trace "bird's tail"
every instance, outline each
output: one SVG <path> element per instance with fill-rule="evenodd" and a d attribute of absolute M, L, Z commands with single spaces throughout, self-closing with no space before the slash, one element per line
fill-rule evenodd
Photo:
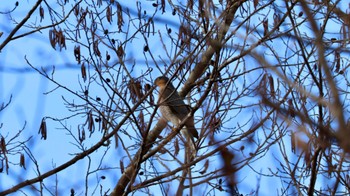
<path fill-rule="evenodd" d="M 185 127 L 182 131 L 183 135 L 185 136 L 185 140 L 186 146 L 189 151 L 188 153 L 191 155 L 191 159 L 195 158 L 197 154 L 197 146 L 191 131 L 186 128 Z M 196 129 L 195 131 L 197 132 Z"/>

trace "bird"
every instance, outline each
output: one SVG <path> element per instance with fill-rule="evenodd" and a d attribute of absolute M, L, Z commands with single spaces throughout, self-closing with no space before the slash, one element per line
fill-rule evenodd
<path fill-rule="evenodd" d="M 191 111 L 191 107 L 185 104 L 183 100 L 179 95 L 177 91 L 167 77 L 163 76 L 159 76 L 154 82 L 155 85 L 159 87 L 159 94 L 158 99 L 159 109 L 161 113 L 163 118 L 169 122 L 169 121 L 176 127 L 178 127 Z M 189 146 L 191 149 L 192 157 L 195 156 L 197 150 L 196 145 L 194 138 L 198 139 L 198 132 L 194 124 L 194 117 L 190 115 L 187 119 L 181 132 L 185 137 L 187 143 L 190 142 Z"/>

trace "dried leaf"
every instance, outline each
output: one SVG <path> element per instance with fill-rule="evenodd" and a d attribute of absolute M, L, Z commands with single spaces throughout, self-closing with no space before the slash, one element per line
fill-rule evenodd
<path fill-rule="evenodd" d="M 202 171 L 198 172 L 203 175 L 204 174 L 205 174 L 209 166 L 209 160 L 207 159 L 203 167 L 204 167 Z"/>
<path fill-rule="evenodd" d="M 144 97 L 142 90 L 141 82 L 140 81 L 130 80 L 128 84 L 128 88 L 130 92 L 131 100 L 132 98 L 133 103 L 135 103 L 142 99 L 143 95 Z"/>
<path fill-rule="evenodd" d="M 25 158 L 23 153 L 21 153 L 20 158 L 20 167 L 24 167 L 22 168 L 26 169 L 25 162 Z"/>

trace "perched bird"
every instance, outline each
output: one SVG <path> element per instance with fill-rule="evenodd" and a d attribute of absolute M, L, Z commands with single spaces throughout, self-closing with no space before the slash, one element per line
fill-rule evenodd
<path fill-rule="evenodd" d="M 159 87 L 159 98 L 158 102 L 160 111 L 161 111 L 162 115 L 166 120 L 171 122 L 176 127 L 180 125 L 181 121 L 185 119 L 190 112 L 191 107 L 185 104 L 183 100 L 167 77 L 161 76 L 156 79 L 154 83 L 156 85 Z M 191 150 L 194 155 L 196 154 L 196 148 L 194 138 L 198 138 L 198 133 L 194 125 L 194 117 L 190 116 L 186 121 L 183 128 L 181 132 L 186 137 L 186 142 L 190 142 L 190 146 Z"/>

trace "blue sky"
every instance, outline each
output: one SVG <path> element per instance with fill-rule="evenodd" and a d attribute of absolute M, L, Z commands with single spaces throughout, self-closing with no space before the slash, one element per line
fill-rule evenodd
<path fill-rule="evenodd" d="M 79 80 L 84 85 L 80 72 L 80 68 L 75 59 L 73 53 L 74 44 L 67 42 L 67 50 L 58 51 L 49 46 L 48 31 L 44 30 L 27 37 L 10 42 L 0 53 L 0 103 L 9 101 L 12 94 L 12 101 L 9 107 L 0 113 L 0 123 L 4 123 L 0 129 L 0 134 L 9 137 L 13 136 L 25 126 L 24 130 L 20 138 L 24 140 L 33 137 L 28 144 L 40 163 L 42 174 L 72 158 L 74 153 L 80 152 L 72 138 L 62 127 L 59 123 L 49 118 L 46 120 L 48 128 L 48 140 L 40 140 L 41 136 L 37 134 L 42 118 L 47 117 L 64 118 L 72 114 L 65 106 L 62 96 L 67 100 L 82 103 L 80 99 L 61 88 L 56 89 L 56 85 L 41 76 L 27 64 L 25 58 L 33 65 L 38 68 L 42 67 L 47 68 L 47 73 L 51 74 L 55 65 L 54 78 L 63 85 L 77 92 L 81 90 Z M 258 176 L 252 169 L 263 173 L 268 172 L 270 168 L 279 167 L 273 159 L 281 158 L 276 145 L 258 161 L 251 164 L 251 168 L 247 167 L 240 171 L 237 179 L 240 193 L 248 194 L 260 184 L 259 195 L 271 195 L 271 188 L 265 189 L 274 184 L 273 191 L 282 184 L 279 180 L 272 180 L 268 177 L 262 176 L 260 180 Z M 126 156 L 120 149 L 108 149 L 103 166 L 105 170 L 90 174 L 91 186 L 89 190 L 91 194 L 98 181 L 106 188 L 113 188 L 120 174 L 107 168 L 116 166 L 115 162 L 120 160 L 120 156 Z M 58 174 L 59 184 L 59 193 L 67 194 L 72 187 L 79 193 L 83 193 L 82 181 L 75 181 L 85 174 L 90 160 L 84 159 L 77 164 Z M 150 55 L 143 53 L 144 41 L 141 37 L 128 46 L 127 54 L 128 66 L 136 64 L 131 75 L 136 78 L 145 73 L 149 69 L 145 65 L 144 54 L 150 60 Z M 1 172 L 0 177 L 0 190 L 7 189 L 19 181 L 36 176 L 33 166 L 27 156 L 27 170 L 12 165 L 10 169 L 11 177 Z M 31 1 L 22 1 L 11 16 L 17 21 L 21 20 L 30 6 L 35 3 Z M 9 22 L 7 15 L 0 15 L 0 31 L 5 32 L 0 39 L 0 43 L 15 26 L 14 22 Z M 162 58 L 166 60 L 161 43 L 156 42 L 150 42 L 149 47 L 158 59 Z M 164 23 L 168 22 L 173 32 L 177 30 L 176 22 L 169 22 L 172 18 L 169 12 L 163 18 L 159 18 L 160 24 L 157 28 L 164 28 Z M 78 116 L 65 121 L 71 130 L 76 130 L 77 122 L 84 122 L 84 116 Z M 153 79 L 160 75 L 164 68 L 163 64 L 159 59 L 159 67 L 153 65 L 151 75 Z M 102 148 L 91 156 L 91 160 L 99 160 L 107 148 Z M 0 11 L 8 10 L 13 8 L 14 2 L 11 1 L 0 5 Z M 87 139 L 84 144 L 87 149 L 100 138 L 95 136 Z M 96 86 L 96 91 L 91 92 L 91 97 L 105 97 L 104 92 Z M 229 124 L 237 127 L 239 123 L 243 123 L 251 117 L 243 113 L 243 120 Z M 52 176 L 46 181 L 48 186 L 53 187 L 56 176 Z M 154 9 L 150 2 L 143 8 L 151 13 Z M 28 24 L 40 20 L 37 12 L 30 20 Z M 246 146 L 245 155 L 254 150 L 254 146 Z M 213 168 L 222 166 L 214 159 L 212 160 Z M 27 193 L 33 193 L 28 187 L 22 190 Z M 254 81 L 256 76 L 247 77 L 248 81 Z M 98 163 L 92 161 L 91 168 L 97 167 Z M 123 157 L 124 165 L 128 165 L 128 159 Z M 200 168 L 205 162 L 200 162 L 195 168 Z M 196 192 L 207 191 L 200 188 L 195 188 Z M 26 29 L 18 31 L 17 35 L 29 30 Z M 289 142 L 285 141 L 286 149 L 290 148 Z M 117 27 L 107 24 L 105 25 L 110 29 Z M 253 59 L 243 59 L 249 62 L 254 63 Z M 15 161 L 19 154 L 11 156 Z M 106 180 L 102 180 L 100 176 L 107 176 Z M 226 195 L 217 191 L 217 195 Z M 49 22 L 46 15 L 44 22 Z M 243 144 L 238 142 L 237 148 Z M 202 114 L 198 110 L 197 115 Z M 256 75 L 262 74 L 257 71 Z M 165 40 L 170 41 L 165 36 Z M 126 142 L 130 138 L 125 138 Z"/>

